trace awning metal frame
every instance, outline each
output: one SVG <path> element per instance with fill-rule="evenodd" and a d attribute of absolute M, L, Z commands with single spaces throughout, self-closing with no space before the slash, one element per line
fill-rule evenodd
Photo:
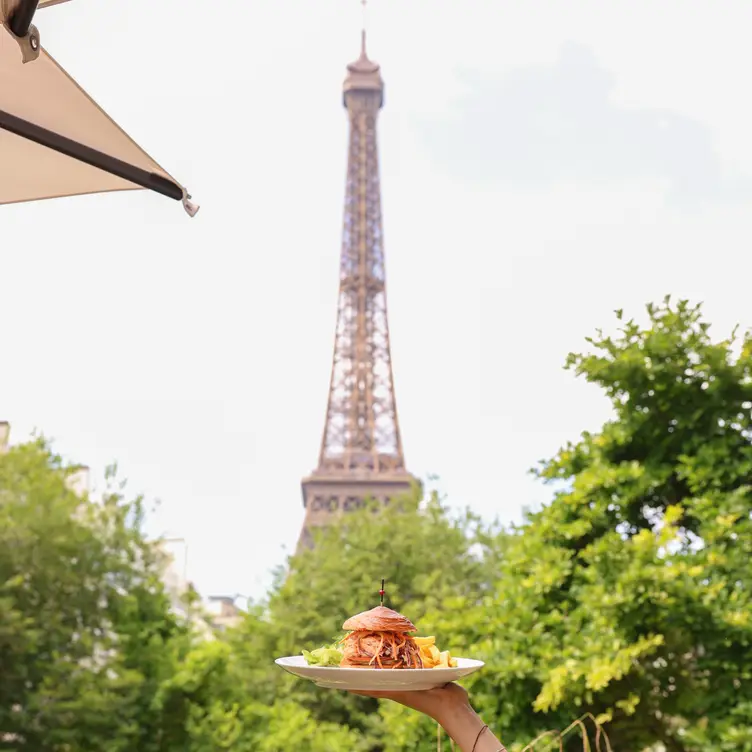
<path fill-rule="evenodd" d="M 190 195 L 177 183 L 161 175 L 140 168 L 35 124 L 6 111 L 0 109 L 0 129 L 33 142 L 76 160 L 128 181 L 143 188 L 182 202 L 187 213 L 194 217 L 199 207 L 190 201 Z M 24 64 L 31 64 L 39 57 L 41 46 L 39 32 L 32 23 L 41 0 L 19 0 L 15 10 L 5 25 L 19 44 Z M 42 7 L 58 4 L 67 0 L 42 0 Z"/>
<path fill-rule="evenodd" d="M 178 201 L 184 200 L 185 195 L 182 187 L 162 176 L 136 167 L 116 158 L 13 115 L 0 109 L 0 128 L 62 154 L 158 193 Z"/>
<path fill-rule="evenodd" d="M 15 36 L 22 39 L 29 33 L 33 19 L 39 4 L 39 0 L 21 0 L 12 16 L 9 20 L 8 26 Z"/>

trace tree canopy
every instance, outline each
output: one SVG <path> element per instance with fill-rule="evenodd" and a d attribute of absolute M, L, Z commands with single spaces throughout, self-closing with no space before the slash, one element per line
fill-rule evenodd
<path fill-rule="evenodd" d="M 142 506 L 112 491 L 99 506 L 68 491 L 63 464 L 41 443 L 24 444 L 0 459 L 0 730 L 26 741 L 5 748 L 47 750 L 129 749 L 190 752 L 299 749 L 315 752 L 427 752 L 436 748 L 436 725 L 400 706 L 322 689 L 280 671 L 273 659 L 329 643 L 349 615 L 372 606 L 381 577 L 388 579 L 388 601 L 454 654 L 484 659 L 486 667 L 465 681 L 474 706 L 514 752 L 548 729 L 564 729 L 575 718 L 591 712 L 606 727 L 614 750 L 636 752 L 662 746 L 668 752 L 752 752 L 752 607 L 751 600 L 752 340 L 749 335 L 714 340 L 698 306 L 668 300 L 649 308 L 643 325 L 617 312 L 618 333 L 590 337 L 586 353 L 570 355 L 566 367 L 602 390 L 613 403 L 612 417 L 597 430 L 591 428 L 533 471 L 552 491 L 550 502 L 512 526 L 488 525 L 469 513 L 455 514 L 436 495 L 350 512 L 316 536 L 315 548 L 291 559 L 278 574 L 267 599 L 252 606 L 240 626 L 211 641 L 199 640 L 172 614 L 159 582 L 159 563 L 140 529 Z M 582 740 L 569 738 L 565 749 L 582 749 Z"/>
<path fill-rule="evenodd" d="M 489 661 L 489 669 L 473 678 L 470 693 L 498 719 L 499 728 L 529 735 L 538 731 L 541 718 L 558 727 L 586 708 L 607 721 L 616 749 L 638 750 L 660 741 L 667 750 L 752 750 L 750 672 L 752 668 L 749 554 L 752 540 L 750 523 L 752 338 L 712 340 L 698 307 L 668 301 L 648 308 L 648 326 L 622 320 L 618 335 L 590 338 L 591 353 L 569 356 L 567 366 L 604 390 L 613 403 L 613 418 L 596 433 L 587 432 L 536 471 L 541 479 L 557 484 L 553 500 L 507 535 L 493 596 L 443 609 L 442 630 L 464 633 Z M 469 613 L 485 614 L 493 629 L 462 630 Z"/>
<path fill-rule="evenodd" d="M 155 548 L 146 542 L 140 530 L 144 512 L 140 498 L 127 502 L 114 481 L 100 504 L 75 495 L 67 482 L 74 469 L 65 466 L 43 441 L 32 441 L 0 455 L 0 691 L 0 748 L 55 752 L 65 750 L 170 750 L 167 739 L 178 718 L 163 719 L 153 701 L 157 687 L 172 674 L 178 655 L 189 648 L 188 626 L 179 624 L 161 587 L 161 566 Z"/>

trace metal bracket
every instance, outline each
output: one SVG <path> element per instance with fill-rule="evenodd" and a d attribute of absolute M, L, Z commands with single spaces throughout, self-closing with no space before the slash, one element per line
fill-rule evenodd
<path fill-rule="evenodd" d="M 33 25 L 32 21 L 39 4 L 39 0 L 0 0 L 0 20 L 4 21 L 3 25 L 18 44 L 21 51 L 23 64 L 34 61 L 38 58 L 41 52 L 41 39 L 37 27 Z"/>
<path fill-rule="evenodd" d="M 39 32 L 36 26 L 32 24 L 24 37 L 16 37 L 6 22 L 4 25 L 9 32 L 12 38 L 17 42 L 21 52 L 23 64 L 35 61 L 39 58 L 41 50 L 41 40 Z"/>

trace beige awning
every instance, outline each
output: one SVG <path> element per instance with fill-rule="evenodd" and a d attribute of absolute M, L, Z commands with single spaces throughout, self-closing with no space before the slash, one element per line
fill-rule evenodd
<path fill-rule="evenodd" d="M 191 217 L 197 211 L 184 187 L 160 166 L 117 125 L 39 44 L 38 32 L 33 25 L 24 38 L 19 39 L 10 29 L 12 15 L 28 0 L 0 0 L 0 142 L 0 204 L 113 191 L 148 189 L 182 202 Z M 50 7 L 66 0 L 42 0 L 38 7 Z"/>

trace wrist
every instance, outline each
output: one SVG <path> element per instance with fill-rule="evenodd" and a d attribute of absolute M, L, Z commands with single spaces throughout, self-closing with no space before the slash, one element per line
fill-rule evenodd
<path fill-rule="evenodd" d="M 463 748 L 470 741 L 475 739 L 484 725 L 483 721 L 467 701 L 461 698 L 453 698 L 449 697 L 442 700 L 431 715 L 445 730 L 453 740 Z"/>
<path fill-rule="evenodd" d="M 443 721 L 450 722 L 458 717 L 466 717 L 474 712 L 468 701 L 465 697 L 459 696 L 452 693 L 447 694 L 441 693 L 433 704 L 431 710 L 430 714 L 435 720 L 443 725 Z"/>

